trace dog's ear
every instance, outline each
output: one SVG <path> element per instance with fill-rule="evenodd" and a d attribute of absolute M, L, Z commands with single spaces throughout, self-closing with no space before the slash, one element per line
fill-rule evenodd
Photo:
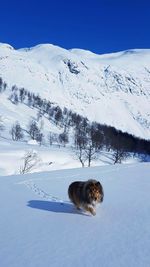
<path fill-rule="evenodd" d="M 97 184 L 95 185 L 100 186 L 100 182 L 99 181 L 95 183 Z"/>

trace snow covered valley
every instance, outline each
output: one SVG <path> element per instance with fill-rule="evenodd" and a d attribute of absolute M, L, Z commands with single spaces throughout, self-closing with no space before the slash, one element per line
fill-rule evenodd
<path fill-rule="evenodd" d="M 77 49 L 68 50 L 48 44 L 16 50 L 8 44 L 0 44 L 0 267 L 91 267 L 150 267 L 150 259 L 150 152 L 150 50 L 131 50 L 105 55 L 97 55 L 91 52 Z M 90 179 L 96 179 L 102 183 L 104 190 L 104 202 L 97 206 L 96 217 L 81 210 L 77 211 L 70 201 L 67 194 L 69 183 L 78 180 L 84 181 Z M 119 162 L 124 164 L 113 164 Z"/>

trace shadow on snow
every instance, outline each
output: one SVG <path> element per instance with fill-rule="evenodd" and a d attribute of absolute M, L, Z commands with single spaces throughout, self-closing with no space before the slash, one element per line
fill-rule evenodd
<path fill-rule="evenodd" d="M 30 200 L 27 204 L 28 207 L 41 210 L 52 212 L 59 213 L 66 213 L 82 215 L 89 216 L 89 215 L 82 212 L 82 210 L 77 210 L 74 206 L 73 204 L 69 203 L 62 202 L 62 203 L 55 201 L 36 200 Z"/>

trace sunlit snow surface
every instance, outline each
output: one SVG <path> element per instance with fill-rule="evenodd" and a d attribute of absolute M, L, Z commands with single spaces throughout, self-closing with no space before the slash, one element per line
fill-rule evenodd
<path fill-rule="evenodd" d="M 39 267 L 48 266 L 61 267 L 83 266 L 130 267 L 136 266 L 141 267 L 149 267 L 150 261 L 150 193 L 150 181 L 149 183 L 150 164 L 146 163 L 141 164 L 108 166 L 102 167 L 86 168 L 82 168 L 50 172 L 36 173 L 27 175 L 0 177 L 0 265 L 3 267 Z M 92 216 L 87 213 L 77 211 L 69 201 L 67 194 L 68 185 L 73 181 L 78 180 L 85 180 L 91 178 L 97 179 L 102 183 L 104 190 L 104 202 L 97 207 L 97 212 L 96 216 Z"/>

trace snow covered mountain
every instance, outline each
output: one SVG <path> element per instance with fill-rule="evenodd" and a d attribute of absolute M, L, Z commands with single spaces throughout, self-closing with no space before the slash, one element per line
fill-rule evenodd
<path fill-rule="evenodd" d="M 12 103 L 6 99 L 10 93 L 10 88 L 14 85 L 20 88 L 23 87 L 31 92 L 38 94 L 42 97 L 55 103 L 62 107 L 66 107 L 84 116 L 87 116 L 89 120 L 112 126 L 123 131 L 145 139 L 150 139 L 150 50 L 130 50 L 111 54 L 101 55 L 97 55 L 89 51 L 77 49 L 66 50 L 57 46 L 46 44 L 38 45 L 32 48 L 27 48 L 15 50 L 12 46 L 0 43 L 0 77 L 7 83 L 8 87 L 6 91 L 0 95 L 0 104 L 1 106 L 0 113 L 5 121 L 9 122 L 15 120 L 22 119 L 24 111 L 20 104 L 16 109 Z M 26 106 L 26 112 L 30 112 Z"/>
<path fill-rule="evenodd" d="M 136 164 L 140 161 L 149 161 L 149 142 L 121 133 L 113 128 L 100 125 L 99 131 L 95 131 L 96 123 L 91 124 L 83 117 L 80 123 L 75 122 L 82 118 L 75 113 L 86 116 L 89 120 L 108 125 L 150 141 L 150 50 L 132 50 L 106 55 L 97 55 L 91 52 L 77 49 L 67 50 L 49 44 L 39 45 L 35 47 L 16 50 L 8 44 L 0 44 L 0 217 L 0 266 L 7 267 L 78 266 L 93 266 L 122 267 L 127 266 L 149 267 L 150 227 L 150 202 L 149 163 Z M 67 193 L 69 184 L 76 180 L 86 180 L 93 178 L 99 180 L 103 185 L 105 197 L 102 205 L 97 205 L 97 215 L 93 216 L 81 210 L 77 211 L 69 200 Z M 87 140 L 81 150 L 76 148 L 74 139 L 78 134 L 77 129 L 82 130 L 83 136 Z M 88 151 L 84 147 L 92 149 L 91 142 L 96 140 L 93 149 L 99 148 L 92 160 L 92 165 L 89 165 L 89 158 L 84 157 Z M 43 142 L 31 135 L 29 128 L 30 121 L 38 124 L 38 138 L 43 135 Z M 23 138 L 13 139 L 13 127 L 19 123 Z M 119 150 L 127 155 L 119 161 L 127 164 L 115 164 L 114 155 Z M 58 141 L 59 137 L 66 132 L 69 136 L 68 146 Z M 61 110 L 63 114 L 63 121 L 59 120 L 57 116 Z M 32 167 L 23 172 L 27 163 L 25 155 L 28 155 L 28 167 Z M 85 167 L 92 166 L 92 168 L 81 168 L 81 156 Z M 85 140 L 78 138 L 81 143 Z"/>

